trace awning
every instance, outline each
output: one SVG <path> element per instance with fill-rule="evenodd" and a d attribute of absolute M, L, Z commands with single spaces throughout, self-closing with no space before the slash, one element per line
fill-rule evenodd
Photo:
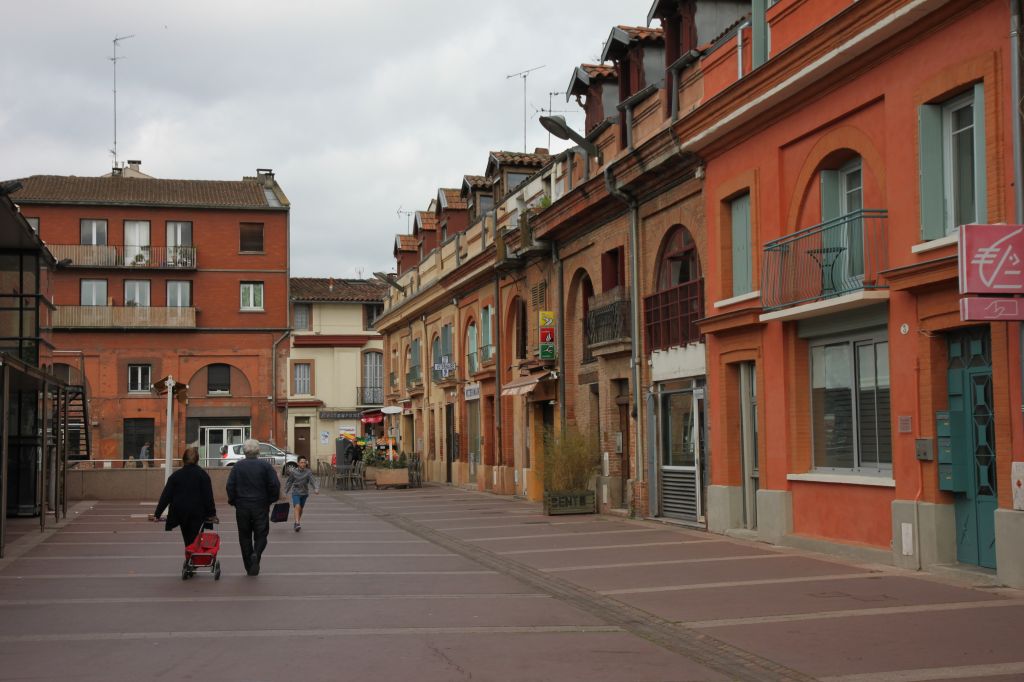
<path fill-rule="evenodd" d="M 543 372 L 543 373 L 517 378 L 504 385 L 501 392 L 501 396 L 520 395 L 524 395 L 532 392 L 540 381 L 547 379 L 551 376 L 551 372 Z"/>
<path fill-rule="evenodd" d="M 371 424 L 382 423 L 384 420 L 384 415 L 380 413 L 374 414 L 362 416 L 360 421 L 365 424 Z"/>

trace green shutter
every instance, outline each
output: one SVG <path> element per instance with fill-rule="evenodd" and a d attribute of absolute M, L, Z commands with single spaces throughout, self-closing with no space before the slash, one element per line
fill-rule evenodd
<path fill-rule="evenodd" d="M 975 186 L 976 218 L 977 223 L 987 223 L 987 191 L 985 147 L 985 104 L 983 83 L 979 83 L 974 86 L 974 99 L 973 103 L 974 121 Z"/>
<path fill-rule="evenodd" d="M 942 110 L 940 106 L 922 104 L 919 108 L 919 169 L 920 191 L 920 225 L 922 242 L 943 237 L 946 233 L 945 194 L 943 166 Z"/>
<path fill-rule="evenodd" d="M 752 68 L 756 68 L 767 61 L 768 55 L 769 30 L 766 16 L 767 0 L 753 0 L 752 4 L 751 21 L 752 26 L 751 30 L 752 42 L 751 46 Z"/>
<path fill-rule="evenodd" d="M 750 197 L 749 193 L 735 199 L 731 202 L 732 236 L 732 296 L 752 292 L 751 234 L 750 223 Z"/>

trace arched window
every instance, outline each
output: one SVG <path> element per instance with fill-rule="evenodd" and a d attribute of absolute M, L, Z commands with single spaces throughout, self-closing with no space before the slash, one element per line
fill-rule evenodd
<path fill-rule="evenodd" d="M 466 336 L 466 362 L 469 374 L 475 374 L 479 368 L 477 337 L 477 329 L 475 324 L 470 324 L 467 329 Z"/>
<path fill-rule="evenodd" d="M 647 351 L 651 352 L 700 341 L 701 335 L 696 321 L 703 317 L 703 283 L 696 245 L 687 229 L 682 226 L 675 226 L 664 239 L 657 271 L 656 293 L 644 299 L 644 310 Z"/>
<path fill-rule="evenodd" d="M 592 337 L 591 329 L 590 310 L 590 300 L 594 295 L 594 291 L 592 283 L 589 276 L 584 275 L 580 285 L 581 298 L 580 309 L 584 327 L 583 331 L 582 346 L 582 363 L 594 362 L 595 358 L 591 350 L 591 344 L 596 342 Z"/>
<path fill-rule="evenodd" d="M 432 380 L 436 383 L 441 381 L 441 374 L 440 369 L 436 368 L 441 364 L 442 358 L 442 346 L 440 336 L 435 336 L 431 345 L 431 364 Z"/>

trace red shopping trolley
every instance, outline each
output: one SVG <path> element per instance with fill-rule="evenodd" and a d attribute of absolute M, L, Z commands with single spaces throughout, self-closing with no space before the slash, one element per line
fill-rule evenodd
<path fill-rule="evenodd" d="M 212 573 L 215 580 L 219 580 L 221 573 L 221 568 L 218 556 L 220 545 L 220 536 L 212 530 L 215 520 L 205 522 L 203 529 L 192 543 L 185 548 L 185 559 L 181 571 L 182 581 L 195 576 L 198 570 L 208 571 Z"/>

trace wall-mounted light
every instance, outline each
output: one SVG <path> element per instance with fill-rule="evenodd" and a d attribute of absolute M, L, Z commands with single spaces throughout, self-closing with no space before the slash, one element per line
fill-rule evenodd
<path fill-rule="evenodd" d="M 566 122 L 564 116 L 558 115 L 553 116 L 541 116 L 539 120 L 542 126 L 554 136 L 564 140 L 569 140 L 574 142 L 582 148 L 587 154 L 596 159 L 599 165 L 603 165 L 603 155 L 599 148 L 593 143 L 569 127 Z"/>

